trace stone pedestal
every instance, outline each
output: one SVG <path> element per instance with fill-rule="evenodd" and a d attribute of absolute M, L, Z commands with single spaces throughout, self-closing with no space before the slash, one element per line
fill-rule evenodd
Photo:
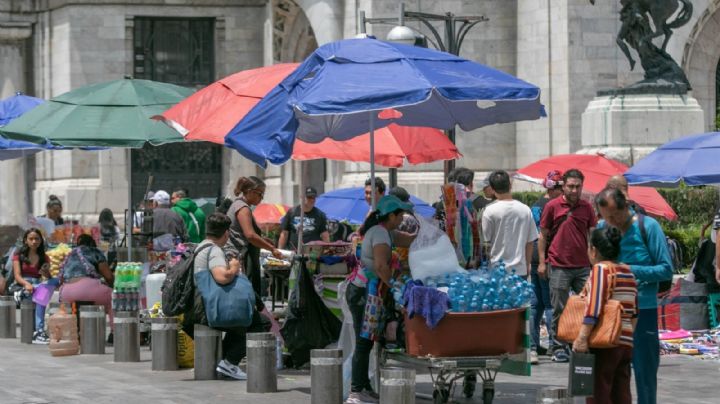
<path fill-rule="evenodd" d="M 582 150 L 578 151 L 579 154 L 603 153 L 609 157 L 631 165 L 664 143 L 683 136 L 705 132 L 703 111 L 696 99 L 689 95 L 661 94 L 598 95 L 590 102 L 582 116 Z"/>

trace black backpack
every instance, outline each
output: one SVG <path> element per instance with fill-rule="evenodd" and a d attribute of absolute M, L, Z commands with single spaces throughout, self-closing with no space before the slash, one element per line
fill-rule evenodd
<path fill-rule="evenodd" d="M 185 313 L 192 308 L 194 304 L 195 288 L 193 275 L 194 273 L 194 259 L 201 251 L 213 245 L 211 242 L 193 250 L 186 251 L 178 263 L 168 269 L 166 278 L 161 288 L 162 294 L 162 310 L 164 315 L 169 316 L 177 316 Z"/>

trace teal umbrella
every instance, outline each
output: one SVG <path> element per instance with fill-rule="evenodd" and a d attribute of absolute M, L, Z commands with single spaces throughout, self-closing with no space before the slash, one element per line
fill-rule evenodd
<path fill-rule="evenodd" d="M 162 113 L 175 104 L 192 94 L 194 90 L 172 84 L 136 79 L 127 78 L 90 85 L 59 95 L 29 111 L 0 130 L 3 135 L 10 139 L 41 143 L 48 141 L 53 145 L 72 147 L 127 147 L 138 148 L 147 143 L 154 145 L 185 141 L 180 134 L 162 123 L 148 118 Z"/>
<path fill-rule="evenodd" d="M 35 108 L 0 129 L 0 133 L 10 139 L 27 141 L 35 143 L 69 147 L 114 147 L 139 148 L 148 143 L 154 145 L 184 141 L 183 137 L 163 123 L 149 119 L 155 115 L 161 114 L 170 107 L 192 94 L 194 90 L 176 85 L 146 80 L 139 80 L 126 77 L 125 79 L 93 84 L 62 94 Z M 132 226 L 126 226 L 128 245 L 128 257 L 131 257 L 132 234 L 130 230 Z M 128 212 L 132 212 L 131 187 L 128 187 Z M 128 180 L 132 169 L 128 163 Z"/>

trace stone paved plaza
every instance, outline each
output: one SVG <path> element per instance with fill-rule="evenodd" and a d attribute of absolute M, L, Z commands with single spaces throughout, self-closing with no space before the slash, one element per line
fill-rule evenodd
<path fill-rule="evenodd" d="M 165 372 L 151 371 L 150 354 L 146 346 L 142 348 L 140 363 L 113 364 L 112 348 L 108 347 L 106 354 L 97 356 L 85 355 L 57 358 L 51 357 L 46 346 L 20 344 L 19 340 L 2 339 L 0 343 L 1 360 L 0 365 L 0 404 L 139 403 L 256 403 L 275 404 L 310 403 L 310 371 L 281 371 L 278 384 L 279 392 L 275 394 L 247 394 L 245 381 L 194 381 L 192 370 Z M 720 374 L 720 362 L 679 356 L 662 358 L 659 387 L 659 403 L 717 403 L 717 381 Z M 552 363 L 543 358 L 541 365 L 533 367 L 533 377 L 519 377 L 502 374 L 498 376 L 495 404 L 521 403 L 533 404 L 539 388 L 550 385 L 561 386 L 566 384 L 566 365 Z M 431 391 L 429 375 L 423 374 L 418 377 L 418 391 L 427 393 Z M 458 403 L 480 403 L 480 398 L 466 399 L 455 396 Z M 419 403 L 428 402 L 418 399 Z"/>

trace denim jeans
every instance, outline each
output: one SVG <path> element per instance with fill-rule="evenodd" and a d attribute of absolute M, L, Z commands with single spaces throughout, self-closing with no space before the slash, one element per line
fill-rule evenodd
<path fill-rule="evenodd" d="M 531 350 L 536 351 L 540 343 L 540 327 L 541 319 L 544 313 L 546 326 L 549 334 L 549 339 L 551 346 L 555 335 L 553 331 L 552 322 L 553 311 L 551 303 L 549 281 L 548 279 L 540 278 L 537 271 L 537 264 L 533 264 L 531 268 L 531 281 L 534 291 L 531 302 L 531 313 L 532 317 L 531 324 Z"/>
<path fill-rule="evenodd" d="M 352 315 L 355 338 L 355 347 L 352 359 L 351 392 L 359 392 L 365 389 L 372 389 L 368 375 L 370 354 L 374 345 L 373 341 L 360 336 L 365 312 L 365 307 L 367 300 L 367 289 L 359 287 L 351 283 L 347 286 L 346 295 L 346 299 Z"/>
<path fill-rule="evenodd" d="M 571 291 L 578 294 L 582 291 L 589 276 L 591 267 L 579 268 L 558 268 L 552 267 L 548 264 L 550 291 L 551 300 L 553 311 L 553 317 L 552 328 L 555 335 L 557 335 L 559 320 L 569 297 Z M 553 340 L 552 352 L 559 349 L 565 348 L 566 344 Z"/>

